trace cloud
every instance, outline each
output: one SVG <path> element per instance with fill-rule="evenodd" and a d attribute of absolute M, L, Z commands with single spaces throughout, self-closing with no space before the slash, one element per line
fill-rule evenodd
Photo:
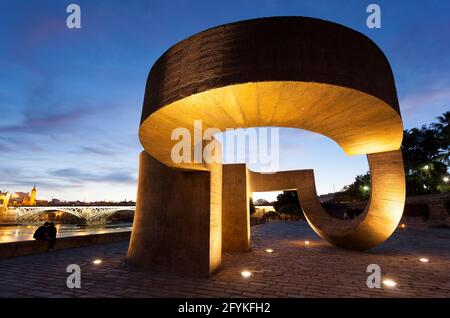
<path fill-rule="evenodd" d="M 83 146 L 80 148 L 80 152 L 86 154 L 94 154 L 107 156 L 111 156 L 115 154 L 116 152 L 113 151 L 108 149 L 105 149 L 101 147 Z"/>
<path fill-rule="evenodd" d="M 437 88 L 408 95 L 400 100 L 401 107 L 404 111 L 408 112 L 416 110 L 420 108 L 429 107 L 438 103 L 450 103 L 450 87 L 440 87 L 442 88 Z"/>
<path fill-rule="evenodd" d="M 38 188 L 43 189 L 59 190 L 68 186 L 67 183 L 61 182 L 56 182 L 49 180 L 45 180 L 41 179 L 37 182 L 24 178 L 26 179 L 22 179 L 10 180 L 6 181 L 1 184 L 2 187 L 6 187 L 8 189 L 9 187 L 14 188 L 22 189 L 22 191 L 27 191 L 31 189 L 35 184 Z M 82 189 L 84 185 L 80 184 L 73 183 L 69 185 L 71 189 Z"/>
<path fill-rule="evenodd" d="M 46 116 L 38 118 L 33 118 L 27 117 L 21 124 L 17 125 L 13 125 L 4 127 L 0 127 L 0 133 L 24 133 L 43 134 L 47 134 L 52 131 L 61 129 L 61 128 L 77 121 L 81 118 L 87 116 L 90 112 L 83 110 L 74 110 L 58 114 L 47 114 Z"/>
<path fill-rule="evenodd" d="M 13 152 L 14 150 L 10 147 L 9 146 L 2 142 L 0 142 L 0 152 L 4 153 L 7 152 Z"/>
<path fill-rule="evenodd" d="M 6 188 L 6 190 L 10 190 L 14 188 L 24 190 L 31 189 L 34 185 L 38 185 L 39 188 L 54 189 L 58 190 L 69 186 L 72 188 L 81 188 L 82 184 L 77 180 L 73 180 L 69 182 L 62 180 L 56 180 L 53 178 L 48 179 L 48 176 L 27 169 L 7 167 L 2 167 L 0 170 L 0 174 L 2 177 L 1 183 L 0 185 L 1 189 Z"/>
<path fill-rule="evenodd" d="M 108 183 L 131 184 L 136 184 L 137 180 L 133 174 L 128 171 L 121 171 L 102 174 L 94 174 L 90 172 L 83 171 L 79 169 L 73 168 L 64 168 L 66 169 L 49 170 L 48 173 L 50 176 L 60 178 L 66 180 L 76 180 L 82 182 L 95 182 Z"/>

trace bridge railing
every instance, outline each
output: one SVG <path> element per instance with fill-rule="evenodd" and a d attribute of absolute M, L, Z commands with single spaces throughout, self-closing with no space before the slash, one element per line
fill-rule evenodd
<path fill-rule="evenodd" d="M 88 224 L 106 223 L 107 218 L 114 213 L 121 211 L 135 211 L 135 206 L 76 206 L 72 207 L 68 206 L 50 206 L 46 207 L 21 207 L 15 208 L 17 222 L 23 222 L 32 223 L 39 222 L 39 218 L 41 214 L 49 212 L 64 212 L 73 215 Z"/>

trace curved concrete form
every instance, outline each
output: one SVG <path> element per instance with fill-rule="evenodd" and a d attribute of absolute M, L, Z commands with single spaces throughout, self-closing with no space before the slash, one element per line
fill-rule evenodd
<path fill-rule="evenodd" d="M 399 170 L 402 164 L 398 150 L 402 140 L 403 128 L 392 71 L 386 57 L 372 41 L 361 33 L 337 24 L 317 19 L 298 17 L 276 17 L 250 20 L 223 25 L 198 33 L 173 46 L 161 56 L 152 68 L 148 78 L 139 133 L 139 138 L 146 152 L 141 157 L 138 203 L 129 252 L 129 260 L 137 265 L 177 264 L 174 269 L 190 271 L 188 264 L 207 262 L 200 267 L 208 275 L 220 265 L 220 253 L 211 250 L 222 239 L 216 228 L 222 226 L 217 215 L 221 215 L 222 207 L 210 203 L 222 196 L 222 182 L 205 162 L 173 162 L 170 151 L 179 142 L 171 137 L 174 129 L 182 127 L 195 136 L 194 120 L 202 120 L 202 133 L 209 128 L 219 129 L 270 126 L 299 128 L 322 134 L 336 141 L 348 155 L 368 153 L 373 179 L 371 205 L 361 218 L 348 226 L 327 218 L 314 198 L 315 190 L 299 195 L 306 203 L 306 212 L 309 222 L 320 235 L 332 243 L 344 247 L 362 249 L 378 244 L 392 233 L 401 212 L 404 199 L 404 181 Z M 169 196 L 157 194 L 166 191 L 189 193 L 185 187 L 203 173 L 207 173 L 203 182 L 210 183 L 210 197 L 196 196 L 206 190 L 195 192 L 199 213 L 195 204 L 177 208 L 177 214 L 160 207 L 173 199 Z M 209 228 L 204 229 L 203 246 L 209 248 L 204 255 L 194 254 L 195 246 L 192 240 L 183 240 L 184 232 L 171 227 L 166 219 L 170 213 L 171 218 L 208 218 Z M 156 244 L 164 245 L 167 249 L 164 259 L 158 259 L 158 253 L 147 254 L 142 250 Z M 194 139 L 192 151 L 205 143 Z M 173 245 L 163 243 L 161 237 L 170 237 Z M 180 179 L 179 185 L 169 183 L 168 178 Z M 149 180 L 153 172 L 159 181 Z M 142 221 L 157 217 L 163 221 Z M 164 200 L 154 204 L 152 197 Z M 161 234 L 167 231 L 161 227 L 173 228 L 166 234 Z M 377 169 L 378 162 L 384 169 Z M 396 201 L 392 206 L 386 202 Z"/>
<path fill-rule="evenodd" d="M 265 126 L 274 126 L 299 128 L 323 134 L 337 142 L 348 155 L 380 152 L 398 149 L 402 141 L 403 130 L 392 72 L 386 57 L 370 39 L 358 32 L 338 24 L 316 19 L 297 17 L 275 17 L 244 21 L 216 27 L 194 35 L 172 47 L 161 56 L 152 68 L 148 78 L 139 133 L 141 143 L 149 154 L 168 166 L 198 170 L 203 168 L 198 164 L 174 164 L 170 157 L 170 150 L 177 141 L 171 141 L 171 133 L 175 127 L 185 127 L 191 130 L 193 119 L 203 119 L 203 130 L 213 126 L 220 129 Z"/>
<path fill-rule="evenodd" d="M 316 190 L 313 170 L 297 170 L 278 172 L 274 174 L 260 173 L 246 169 L 245 164 L 223 165 L 223 208 L 222 223 L 223 247 L 225 251 L 247 251 L 250 246 L 250 240 L 248 204 L 249 193 L 256 192 L 293 190 L 297 191 L 301 207 L 308 222 L 318 235 L 332 244 L 341 247 L 356 250 L 367 250 L 385 241 L 393 232 L 400 221 L 403 212 L 405 197 L 404 168 L 400 150 L 390 152 L 367 155 L 371 174 L 371 195 L 368 204 L 363 212 L 355 218 L 350 220 L 336 219 L 326 212 L 318 199 Z"/>
<path fill-rule="evenodd" d="M 299 199 L 303 210 L 308 222 L 318 235 L 332 244 L 340 247 L 357 250 L 367 250 L 385 241 L 393 233 L 401 219 L 404 207 L 406 191 L 402 155 L 400 150 L 368 155 L 369 166 L 371 175 L 371 192 L 370 199 L 363 213 L 351 220 L 343 220 L 332 217 L 325 211 L 318 200 L 313 176 L 297 187 Z"/>

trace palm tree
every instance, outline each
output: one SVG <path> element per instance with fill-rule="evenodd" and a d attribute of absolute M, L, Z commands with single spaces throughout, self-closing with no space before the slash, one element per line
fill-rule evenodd
<path fill-rule="evenodd" d="M 450 112 L 448 111 L 437 117 L 437 122 L 433 123 L 429 126 L 424 125 L 419 128 L 414 128 L 404 131 L 404 136 L 401 148 L 403 155 L 406 179 L 407 195 L 412 195 L 438 193 L 450 191 L 450 184 L 443 179 L 448 177 L 448 169 L 450 165 Z M 347 200 L 364 199 L 363 195 L 368 196 L 369 191 L 364 191 L 364 185 L 369 184 L 370 180 L 369 175 L 357 177 L 353 184 L 345 187 L 344 191 L 337 194 L 336 198 L 339 200 Z"/>
<path fill-rule="evenodd" d="M 438 122 L 431 125 L 437 135 L 437 139 L 439 142 L 439 153 L 437 158 L 441 161 L 446 162 L 448 165 L 450 162 L 450 150 L 449 152 L 450 144 L 450 110 L 437 117 Z"/>
<path fill-rule="evenodd" d="M 412 169 L 416 169 L 433 161 L 435 161 L 440 154 L 441 144 L 440 139 L 436 137 L 436 132 L 427 128 L 425 125 L 420 128 L 415 128 L 404 131 L 404 136 L 401 148 L 403 153 L 406 174 L 410 174 Z"/>
<path fill-rule="evenodd" d="M 448 111 L 439 116 L 435 118 L 438 119 L 439 122 L 437 123 L 433 123 L 432 126 L 434 128 L 437 130 L 438 130 L 442 131 L 446 129 L 447 131 L 448 132 L 450 120 L 450 111 Z"/>
<path fill-rule="evenodd" d="M 446 112 L 441 116 L 437 117 L 437 122 L 427 126 L 405 130 L 403 142 L 401 148 L 403 153 L 405 170 L 407 185 L 407 191 L 408 195 L 419 194 L 434 193 L 447 191 L 448 185 L 442 181 L 443 176 L 447 175 L 447 170 L 450 163 L 449 152 L 450 141 L 449 134 L 450 112 Z"/>

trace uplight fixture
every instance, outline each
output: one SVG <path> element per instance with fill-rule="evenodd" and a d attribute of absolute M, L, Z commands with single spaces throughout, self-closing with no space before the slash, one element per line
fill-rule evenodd
<path fill-rule="evenodd" d="M 250 278 L 252 275 L 253 274 L 249 271 L 245 270 L 241 272 L 241 276 L 245 278 Z"/>
<path fill-rule="evenodd" d="M 388 287 L 393 287 L 397 286 L 397 283 L 394 281 L 390 279 L 385 279 L 384 281 L 383 279 L 383 284 Z"/>

